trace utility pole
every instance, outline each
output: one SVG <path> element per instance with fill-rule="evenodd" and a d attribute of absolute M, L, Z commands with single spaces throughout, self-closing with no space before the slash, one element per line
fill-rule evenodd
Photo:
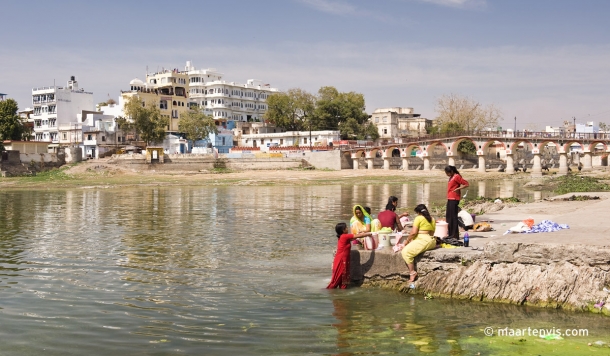
<path fill-rule="evenodd" d="M 309 118 L 309 136 L 310 150 L 310 154 L 312 151 L 312 131 L 311 115 Z"/>
<path fill-rule="evenodd" d="M 574 116 L 573 118 L 573 134 L 575 139 L 576 135 L 576 127 L 575 120 L 576 120 Z"/>

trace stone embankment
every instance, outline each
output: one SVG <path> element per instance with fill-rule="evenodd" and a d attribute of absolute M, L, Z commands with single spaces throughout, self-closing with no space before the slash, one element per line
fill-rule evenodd
<path fill-rule="evenodd" d="M 352 250 L 352 280 L 358 284 L 396 289 L 409 293 L 423 293 L 441 297 L 465 299 L 597 312 L 610 315 L 610 281 L 610 243 L 606 242 L 608 229 L 605 215 L 610 207 L 609 193 L 594 193 L 603 198 L 599 201 L 577 202 L 551 201 L 528 204 L 487 215 L 498 231 L 475 233 L 470 243 L 474 248 L 437 249 L 422 254 L 416 262 L 419 276 L 414 289 L 410 288 L 408 269 L 400 254 L 390 250 L 372 251 Z M 511 234 L 502 236 L 503 232 L 521 220 L 532 216 L 536 222 L 546 219 L 569 224 L 571 229 L 558 232 L 537 234 Z M 592 221 L 600 221 L 596 226 Z"/>

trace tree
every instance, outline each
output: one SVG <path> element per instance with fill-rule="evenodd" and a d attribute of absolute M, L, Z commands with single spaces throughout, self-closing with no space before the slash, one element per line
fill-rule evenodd
<path fill-rule="evenodd" d="M 29 139 L 29 132 L 25 126 L 25 122 L 18 116 L 18 103 L 13 99 L 9 99 L 0 101 L 0 143 L 4 140 L 16 140 Z"/>
<path fill-rule="evenodd" d="M 608 132 L 610 129 L 610 125 L 607 124 L 603 122 L 600 122 L 599 125 L 599 129 L 605 133 L 609 133 Z"/>
<path fill-rule="evenodd" d="M 276 126 L 291 131 L 316 130 L 339 130 L 342 137 L 350 139 L 356 138 L 361 139 L 370 138 L 374 140 L 378 138 L 379 134 L 376 126 L 368 120 L 368 115 L 365 111 L 364 95 L 353 92 L 341 93 L 336 88 L 328 86 L 320 88 L 317 97 L 301 89 L 291 89 L 284 93 L 274 93 L 267 98 L 268 109 L 264 118 Z"/>
<path fill-rule="evenodd" d="M 350 139 L 354 138 L 363 139 L 369 138 L 375 140 L 379 137 L 377 126 L 368 120 L 368 115 L 365 111 L 365 102 L 364 95 L 356 92 L 340 92 L 335 88 L 330 86 L 320 88 L 316 105 L 315 116 L 315 128 L 321 130 L 339 130 L 342 138 Z"/>
<path fill-rule="evenodd" d="M 310 93 L 298 88 L 290 89 L 286 92 L 276 93 L 271 94 L 267 99 L 267 110 L 264 115 L 264 119 L 276 126 L 284 129 L 288 131 L 300 131 L 305 129 L 309 129 L 312 123 L 312 115 L 315 108 L 315 97 Z"/>
<path fill-rule="evenodd" d="M 181 117 L 179 124 L 179 130 L 186 135 L 187 139 L 194 141 L 206 138 L 212 133 L 218 133 L 214 119 L 210 115 L 206 115 L 200 107 L 193 106 L 186 114 Z"/>
<path fill-rule="evenodd" d="M 164 140 L 166 132 L 165 128 L 169 123 L 169 119 L 161 115 L 159 107 L 156 102 L 151 102 L 145 103 L 137 96 L 131 96 L 125 103 L 124 111 L 128 119 L 117 121 L 122 128 L 128 130 L 133 129 L 148 146 L 152 142 L 159 142 Z"/>
<path fill-rule="evenodd" d="M 445 95 L 438 99 L 436 109 L 438 115 L 436 119 L 436 123 L 441 133 L 445 133 L 463 131 L 477 131 L 489 128 L 495 128 L 502 119 L 502 113 L 492 104 L 485 106 L 473 99 L 455 94 Z"/>

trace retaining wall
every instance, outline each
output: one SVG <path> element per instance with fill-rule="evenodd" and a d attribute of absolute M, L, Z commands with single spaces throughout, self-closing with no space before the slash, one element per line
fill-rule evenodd
<path fill-rule="evenodd" d="M 302 160 L 298 158 L 263 157 L 239 158 L 226 158 L 222 157 L 216 158 L 212 155 L 184 154 L 164 155 L 164 163 L 146 163 L 145 155 L 137 154 L 132 155 L 113 155 L 109 163 L 128 165 L 132 168 L 142 170 L 168 171 L 192 171 L 197 172 L 203 170 L 211 170 L 215 168 L 224 168 L 236 170 L 270 170 L 296 168 L 300 168 L 303 164 Z"/>
<path fill-rule="evenodd" d="M 351 257 L 351 280 L 357 284 L 397 289 L 407 293 L 428 293 L 441 297 L 518 304 L 596 312 L 610 315 L 610 294 L 602 290 L 610 285 L 610 247 L 575 245 L 509 243 L 490 242 L 482 250 L 476 251 L 464 248 L 452 249 L 438 249 L 426 252 L 416 259 L 418 278 L 415 289 L 410 289 L 408 269 L 399 252 L 395 254 L 391 251 L 371 251 L 353 250 Z M 601 308 L 594 308 L 594 304 L 604 300 L 605 306 Z"/>

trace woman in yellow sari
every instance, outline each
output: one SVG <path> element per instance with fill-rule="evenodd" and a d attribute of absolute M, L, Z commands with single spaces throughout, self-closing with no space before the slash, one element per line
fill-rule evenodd
<path fill-rule="evenodd" d="M 352 234 L 357 234 L 365 232 L 371 232 L 371 217 L 369 213 L 365 209 L 365 208 L 360 205 L 355 205 L 353 208 L 353 216 L 350 220 L 350 228 Z"/>

